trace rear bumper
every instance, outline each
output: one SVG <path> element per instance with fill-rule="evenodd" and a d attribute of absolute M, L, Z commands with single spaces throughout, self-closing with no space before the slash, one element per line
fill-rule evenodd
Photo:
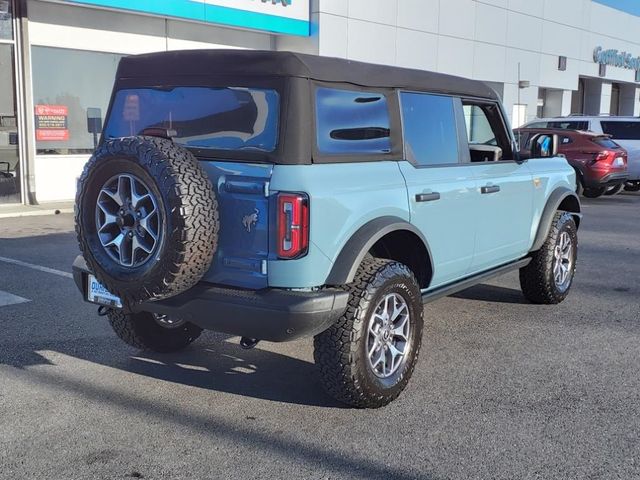
<path fill-rule="evenodd" d="M 202 282 L 183 293 L 165 300 L 141 303 L 133 307 L 134 312 L 152 312 L 186 320 L 205 329 L 263 340 L 278 342 L 289 341 L 302 337 L 315 335 L 325 330 L 339 318 L 346 308 L 348 300 L 348 292 L 338 289 L 326 289 L 308 292 L 291 291 L 280 289 L 266 289 L 254 291 L 225 288 Z M 87 297 L 87 278 L 89 271 L 83 258 L 78 256 L 73 265 L 74 279 L 85 301 Z"/>
<path fill-rule="evenodd" d="M 584 174 L 585 186 L 594 188 L 601 187 L 610 186 L 625 182 L 629 177 L 628 172 L 611 173 L 600 176 L 593 175 L 592 172 L 590 176 Z"/>

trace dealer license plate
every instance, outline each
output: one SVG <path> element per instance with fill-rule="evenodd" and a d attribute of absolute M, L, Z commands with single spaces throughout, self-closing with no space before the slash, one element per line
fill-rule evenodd
<path fill-rule="evenodd" d="M 107 290 L 93 275 L 89 274 L 88 279 L 87 298 L 89 302 L 116 308 L 122 308 L 122 304 L 121 299 Z"/>

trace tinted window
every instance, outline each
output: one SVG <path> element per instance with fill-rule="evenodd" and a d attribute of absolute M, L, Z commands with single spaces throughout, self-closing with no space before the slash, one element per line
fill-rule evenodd
<path fill-rule="evenodd" d="M 316 92 L 316 116 L 317 142 L 319 151 L 328 154 L 374 154 L 387 153 L 391 151 L 389 112 L 385 96 L 380 93 L 363 92 L 323 88 L 318 88 Z"/>
<path fill-rule="evenodd" d="M 526 124 L 524 128 L 547 128 L 547 122 L 533 122 L 535 123 Z"/>
<path fill-rule="evenodd" d="M 433 165 L 457 163 L 459 158 L 457 133 L 453 102 L 451 97 L 401 92 L 401 98 L 404 134 L 407 159 L 421 165 Z"/>
<path fill-rule="evenodd" d="M 139 135 L 153 129 L 170 130 L 174 141 L 184 146 L 209 149 L 273 151 L 276 147 L 278 126 L 279 96 L 274 90 L 236 87 L 210 88 L 206 87 L 177 87 L 160 89 L 152 88 L 127 89 L 118 91 L 105 132 L 106 138 Z"/>
<path fill-rule="evenodd" d="M 548 128 L 555 128 L 575 130 L 588 130 L 589 126 L 587 121 L 549 121 L 548 124 Z"/>
<path fill-rule="evenodd" d="M 609 138 L 607 137 L 597 137 L 592 139 L 593 142 L 602 147 L 610 149 L 617 149 L 621 148 L 620 146 Z"/>
<path fill-rule="evenodd" d="M 634 121 L 601 121 L 601 124 L 603 132 L 610 135 L 615 139 L 624 140 L 640 140 L 640 122 Z"/>

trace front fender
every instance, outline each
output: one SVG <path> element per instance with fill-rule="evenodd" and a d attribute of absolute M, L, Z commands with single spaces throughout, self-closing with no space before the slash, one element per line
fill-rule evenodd
<path fill-rule="evenodd" d="M 365 224 L 356 231 L 346 243 L 340 252 L 330 272 L 326 282 L 329 285 L 339 285 L 353 282 L 357 270 L 365 256 L 374 245 L 379 240 L 389 233 L 396 231 L 408 231 L 419 237 L 423 242 L 429 257 L 429 261 L 432 266 L 432 260 L 431 251 L 426 240 L 420 231 L 413 225 L 398 217 L 390 216 L 384 216 L 372 220 Z"/>

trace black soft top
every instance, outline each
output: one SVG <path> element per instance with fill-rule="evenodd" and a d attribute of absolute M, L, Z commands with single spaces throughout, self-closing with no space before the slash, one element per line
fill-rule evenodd
<path fill-rule="evenodd" d="M 370 87 L 399 88 L 499 100 L 495 92 L 482 82 L 449 75 L 419 70 L 371 64 L 342 59 L 280 51 L 234 50 L 216 49 L 218 50 L 190 50 L 163 52 L 125 57 L 120 62 L 117 75 L 119 79 L 147 77 L 159 81 L 168 74 L 183 76 L 230 76 L 295 77 L 328 82 L 338 82 Z"/>

